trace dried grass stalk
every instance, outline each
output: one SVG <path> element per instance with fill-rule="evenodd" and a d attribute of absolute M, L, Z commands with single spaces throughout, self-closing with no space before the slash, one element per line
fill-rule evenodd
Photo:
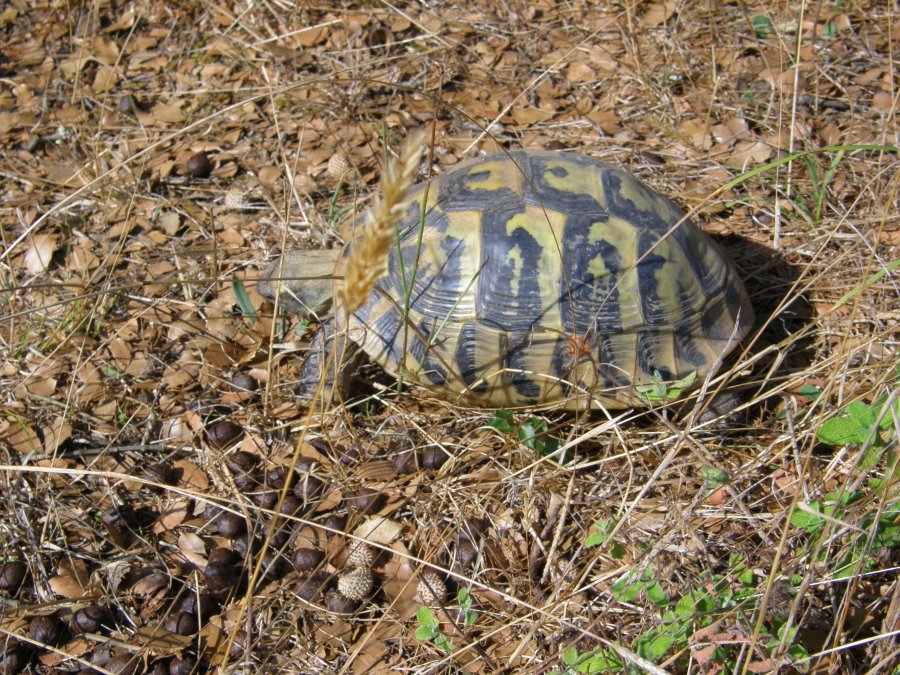
<path fill-rule="evenodd" d="M 402 148 L 398 157 L 389 159 L 382 173 L 379 193 L 365 221 L 361 235 L 354 241 L 344 267 L 344 281 L 341 291 L 341 304 L 346 312 L 353 313 L 367 301 L 376 281 L 386 273 L 388 256 L 396 238 L 396 224 L 404 210 L 404 203 L 420 160 L 425 137 L 424 132 L 419 131 L 410 135 Z"/>

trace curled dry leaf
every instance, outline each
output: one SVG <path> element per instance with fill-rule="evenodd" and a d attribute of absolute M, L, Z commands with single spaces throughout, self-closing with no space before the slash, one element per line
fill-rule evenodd
<path fill-rule="evenodd" d="M 189 532 L 185 532 L 179 535 L 178 542 L 178 546 L 181 552 L 187 560 L 201 569 L 206 565 L 207 553 L 205 544 L 201 538 L 195 534 Z"/>
<path fill-rule="evenodd" d="M 31 240 L 25 255 L 25 263 L 28 273 L 32 275 L 39 275 L 47 270 L 58 245 L 57 238 L 54 236 L 46 234 L 37 234 Z"/>
<path fill-rule="evenodd" d="M 353 533 L 357 538 L 364 539 L 375 544 L 390 545 L 402 532 L 402 524 L 389 518 L 379 517 L 374 517 L 366 520 L 355 529 Z"/>
<path fill-rule="evenodd" d="M 49 584 L 54 593 L 62 597 L 74 599 L 83 597 L 86 592 L 89 576 L 87 565 L 84 561 L 72 558 L 66 558 L 60 563 L 58 574 L 49 580 Z"/>

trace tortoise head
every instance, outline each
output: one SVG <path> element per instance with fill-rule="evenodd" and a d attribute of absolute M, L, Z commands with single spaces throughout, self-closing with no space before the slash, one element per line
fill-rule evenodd
<path fill-rule="evenodd" d="M 295 252 L 288 253 L 270 266 L 259 280 L 256 290 L 265 298 L 274 302 L 280 286 L 279 305 L 306 318 L 320 318 L 328 313 L 332 305 L 333 293 L 332 281 L 335 264 L 340 254 L 339 250 L 303 250 Z"/>

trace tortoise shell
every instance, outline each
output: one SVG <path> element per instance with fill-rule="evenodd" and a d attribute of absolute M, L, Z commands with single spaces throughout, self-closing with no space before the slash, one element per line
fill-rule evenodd
<path fill-rule="evenodd" d="M 484 407 L 559 405 L 572 409 L 648 405 L 639 388 L 659 380 L 677 381 L 695 372 L 700 379 L 749 332 L 754 316 L 745 288 L 721 248 L 667 200 L 624 171 L 585 156 L 555 152 L 519 151 L 465 163 L 412 190 L 385 276 L 378 282 L 369 300 L 349 318 L 336 306 L 337 327 L 347 326 L 349 338 L 390 373 L 424 386 L 455 402 Z M 340 278 L 351 240 L 337 264 L 336 277 Z"/>

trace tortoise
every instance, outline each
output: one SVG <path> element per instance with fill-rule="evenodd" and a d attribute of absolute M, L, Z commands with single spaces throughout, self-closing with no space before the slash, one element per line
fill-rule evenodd
<path fill-rule="evenodd" d="M 524 150 L 489 156 L 457 165 L 427 183 L 411 188 L 397 230 L 398 243 L 389 257 L 387 269 L 362 307 L 348 317 L 336 306 L 335 318 L 322 324 L 301 372 L 299 397 L 308 401 L 316 390 L 327 353 L 343 352 L 351 342 L 391 374 L 425 387 L 453 402 L 482 407 L 559 406 L 567 409 L 618 408 L 648 405 L 647 388 L 704 375 L 747 335 L 755 317 L 746 291 L 725 251 L 669 201 L 626 172 L 594 159 L 569 152 Z M 275 299 L 277 279 L 281 279 L 280 305 L 307 315 L 322 315 L 330 305 L 347 254 L 355 242 L 352 237 L 342 251 L 294 251 L 272 265 L 257 288 L 264 297 Z M 330 373 L 326 386 L 346 387 L 347 378 Z"/>

